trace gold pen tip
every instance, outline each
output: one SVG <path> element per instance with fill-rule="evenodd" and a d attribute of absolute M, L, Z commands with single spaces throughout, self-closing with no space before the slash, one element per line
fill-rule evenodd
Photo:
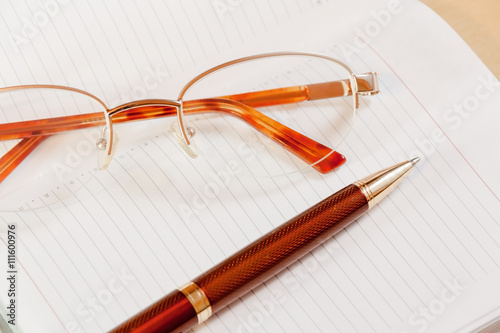
<path fill-rule="evenodd" d="M 421 159 L 420 157 L 416 157 L 410 160 L 410 162 L 411 162 L 413 166 L 417 164 Z"/>

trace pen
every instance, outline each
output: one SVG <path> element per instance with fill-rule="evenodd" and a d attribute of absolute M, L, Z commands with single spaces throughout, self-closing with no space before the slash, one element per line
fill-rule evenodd
<path fill-rule="evenodd" d="M 389 167 L 351 184 L 263 236 L 198 277 L 164 297 L 149 307 L 112 330 L 111 333 L 134 332 L 152 333 L 159 332 L 183 331 L 203 322 L 218 311 L 275 275 L 288 266 L 340 231 L 361 215 L 366 212 L 391 192 L 409 173 L 421 158 L 417 158 Z"/>

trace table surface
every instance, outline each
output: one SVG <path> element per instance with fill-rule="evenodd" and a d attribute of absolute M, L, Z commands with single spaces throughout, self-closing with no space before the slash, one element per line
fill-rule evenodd
<path fill-rule="evenodd" d="M 443 18 L 467 43 L 499 80 L 500 78 L 500 0 L 421 0 Z"/>

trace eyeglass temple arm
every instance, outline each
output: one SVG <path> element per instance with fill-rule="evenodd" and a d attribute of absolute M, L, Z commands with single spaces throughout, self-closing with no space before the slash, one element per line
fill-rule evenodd
<path fill-rule="evenodd" d="M 31 137 L 23 139 L 19 142 L 12 148 L 6 154 L 0 158 L 0 183 L 23 161 L 39 144 L 45 140 L 49 136 L 33 136 Z"/>
<path fill-rule="evenodd" d="M 0 140 L 23 139 L 0 159 L 0 182 L 22 162 L 44 139 L 53 134 L 64 131 L 102 125 L 104 121 L 98 113 L 66 117 L 60 117 L 57 122 L 52 118 L 50 123 L 40 126 L 35 131 L 28 122 L 19 122 L 17 128 L 8 123 L 8 128 L 2 129 L 0 124 Z M 252 107 L 266 106 L 284 104 L 317 99 L 337 97 L 351 95 L 353 90 L 349 80 L 336 81 L 292 87 L 274 89 L 227 96 L 223 98 L 240 102 Z M 296 132 L 292 134 L 289 128 L 280 124 L 282 126 L 272 126 L 288 133 L 289 138 L 295 138 L 293 148 L 288 149 L 304 159 L 303 155 L 308 156 L 317 156 L 318 152 L 326 147 Z M 146 119 L 174 115 L 176 110 L 171 107 L 170 112 L 159 111 L 159 108 L 141 108 L 140 112 L 136 109 L 117 114 L 114 118 L 115 123 L 132 120 Z M 355 76 L 359 94 L 369 95 L 378 93 L 377 73 L 367 73 Z M 320 171 L 325 173 L 334 169 L 333 165 L 329 167 L 325 165 L 326 161 L 313 166 Z M 273 131 L 273 135 L 268 131 L 260 131 L 275 140 L 279 139 L 280 133 Z M 230 112 L 247 122 L 251 121 L 252 117 L 245 117 L 239 112 Z M 267 124 L 261 116 L 260 126 Z M 315 144 L 316 148 L 307 148 L 311 143 Z M 331 154 L 331 158 L 340 158 L 335 154 Z M 258 117 L 263 115 L 259 112 L 254 110 Z M 306 145 L 299 143 L 307 141 Z M 337 167 L 343 163 L 337 162 Z M 290 147 L 290 140 L 284 140 L 289 142 Z"/>
<path fill-rule="evenodd" d="M 241 119 L 265 135 L 281 145 L 286 149 L 300 158 L 321 173 L 327 173 L 337 168 L 345 163 L 345 157 L 341 154 L 322 144 L 292 129 L 263 114 L 249 106 L 237 101 L 228 100 L 226 99 L 215 98 L 213 99 L 203 99 L 191 102 L 187 108 L 188 113 L 196 113 L 207 112 L 204 110 L 211 110 L 228 114 Z"/>
<path fill-rule="evenodd" d="M 332 98 L 352 95 L 353 91 L 350 80 L 345 80 L 333 81 L 306 85 L 281 88 L 231 95 L 219 97 L 220 98 L 234 100 L 253 107 L 257 107 L 277 105 L 322 99 Z M 378 84 L 378 73 L 373 72 L 355 75 L 357 86 L 357 90 L 360 95 L 371 95 L 379 93 Z"/>

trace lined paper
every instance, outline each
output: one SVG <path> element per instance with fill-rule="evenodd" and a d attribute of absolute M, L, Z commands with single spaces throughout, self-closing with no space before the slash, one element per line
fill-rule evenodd
<path fill-rule="evenodd" d="M 48 209 L 14 213 L 0 213 L 2 253 L 6 253 L 6 226 L 15 223 L 18 229 L 19 297 L 19 332 L 102 332 L 110 329 L 184 283 L 218 263 L 242 247 L 353 181 L 417 154 L 425 160 L 391 196 L 345 230 L 272 279 L 217 314 L 194 331 L 201 332 L 416 332 L 429 331 L 453 312 L 470 321 L 466 314 L 471 307 L 484 307 L 482 314 L 498 311 L 500 304 L 485 304 L 473 291 L 487 280 L 491 294 L 500 292 L 491 277 L 498 273 L 500 264 L 500 216 L 498 164 L 494 149 L 499 136 L 491 129 L 499 119 L 493 110 L 500 102 L 498 83 L 451 30 L 423 6 L 413 1 L 400 2 L 401 10 L 363 47 L 353 42 L 357 33 L 376 20 L 374 14 L 389 8 L 388 2 L 361 1 L 348 5 L 332 1 L 252 1 L 86 2 L 60 2 L 58 12 L 17 50 L 7 38 L 1 39 L 1 84 L 50 83 L 70 85 L 91 91 L 114 105 L 137 98 L 174 98 L 182 84 L 196 73 L 230 57 L 281 49 L 301 49 L 325 53 L 349 63 L 356 73 L 379 71 L 381 95 L 362 98 L 356 125 L 348 140 L 339 148 L 348 158 L 348 163 L 332 175 L 311 173 L 268 179 L 256 179 L 219 174 L 201 159 L 193 161 L 183 153 L 167 130 L 121 150 L 107 171 L 91 176 L 80 191 Z M 23 19 L 39 15 L 40 3 L 9 3 L 1 14 L 0 29 L 8 34 L 21 33 Z M 458 130 L 442 115 L 456 103 L 465 103 L 483 83 L 484 97 Z M 469 322 L 444 325 L 453 332 Z M 433 33 L 424 35 L 422 16 Z M 477 159 L 477 150 L 492 158 Z M 351 20 L 346 17 L 356 9 L 359 14 Z M 447 54 L 463 55 L 450 60 Z M 345 50 L 356 44 L 354 53 Z"/>

